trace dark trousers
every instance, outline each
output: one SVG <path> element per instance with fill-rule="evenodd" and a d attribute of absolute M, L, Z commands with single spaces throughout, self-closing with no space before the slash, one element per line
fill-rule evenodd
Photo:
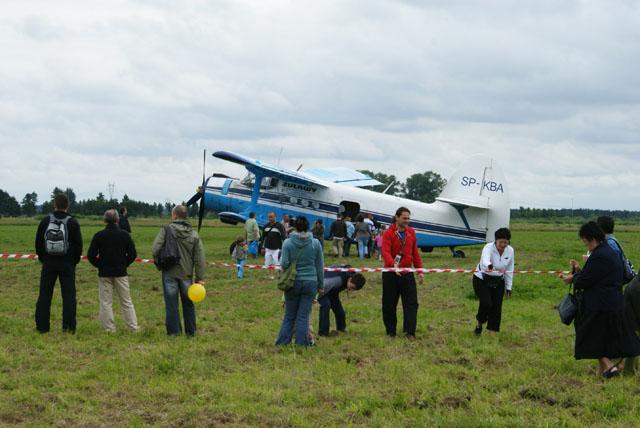
<path fill-rule="evenodd" d="M 640 276 L 638 276 L 624 289 L 624 300 L 625 314 L 632 329 L 638 334 L 640 331 Z M 625 373 L 634 375 L 637 370 L 637 365 L 638 357 L 628 358 L 625 361 Z"/>
<path fill-rule="evenodd" d="M 417 315 L 418 307 L 417 288 L 414 273 L 398 276 L 393 272 L 385 272 L 383 275 L 383 287 L 382 300 L 383 318 L 387 335 L 392 336 L 396 336 L 397 315 L 396 312 L 399 298 L 402 298 L 403 316 L 403 332 L 407 335 L 415 335 L 417 323 Z"/>
<path fill-rule="evenodd" d="M 349 237 L 347 240 L 346 238 L 344 242 L 343 255 L 345 257 L 349 257 L 350 255 L 351 246 L 353 242 Z"/>
<path fill-rule="evenodd" d="M 189 336 L 195 336 L 196 332 L 196 317 L 195 306 L 188 296 L 188 290 L 192 282 L 178 278 L 173 278 L 164 271 L 162 275 L 166 318 L 165 322 L 167 334 L 171 336 L 177 336 L 182 334 L 182 327 L 180 322 L 179 309 L 179 299 L 182 305 L 185 333 Z"/>
<path fill-rule="evenodd" d="M 36 306 L 35 318 L 37 330 L 42 333 L 50 332 L 50 311 L 55 283 L 59 278 L 61 290 L 63 306 L 63 312 L 62 327 L 63 331 L 74 333 L 76 329 L 76 309 L 77 305 L 75 279 L 75 265 L 71 263 L 49 263 L 45 262 L 42 266 L 41 274 L 39 295 Z"/>
<path fill-rule="evenodd" d="M 346 315 L 339 296 L 339 292 L 329 292 L 318 300 L 320 306 L 319 325 L 318 335 L 323 336 L 328 336 L 330 329 L 330 316 L 332 310 L 335 317 L 337 330 L 343 332 L 346 330 Z"/>
<path fill-rule="evenodd" d="M 481 324 L 487 323 L 487 329 L 496 332 L 500 331 L 502 307 L 504 297 L 505 289 L 504 281 L 499 282 L 496 286 L 489 286 L 485 280 L 479 278 L 473 275 L 473 287 L 476 295 L 480 302 L 478 312 L 476 317 L 477 321 Z"/>

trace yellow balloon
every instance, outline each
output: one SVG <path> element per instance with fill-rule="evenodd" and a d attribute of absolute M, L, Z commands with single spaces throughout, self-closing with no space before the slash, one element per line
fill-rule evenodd
<path fill-rule="evenodd" d="M 206 295 L 206 290 L 203 285 L 198 283 L 194 283 L 189 287 L 188 292 L 188 296 L 191 301 L 195 303 L 200 303 L 205 299 Z"/>

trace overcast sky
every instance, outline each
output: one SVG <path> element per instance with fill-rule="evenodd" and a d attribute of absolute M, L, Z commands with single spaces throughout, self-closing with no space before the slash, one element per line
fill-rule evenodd
<path fill-rule="evenodd" d="M 20 199 L 27 191 L 37 191 L 42 202 L 54 186 L 73 187 L 80 198 L 93 197 L 114 181 L 118 198 L 124 193 L 135 199 L 177 202 L 189 198 L 200 181 L 202 151 L 229 150 L 275 163 L 283 146 L 282 167 L 348 166 L 405 176 L 431 169 L 448 178 L 468 156 L 480 152 L 492 155 L 502 164 L 510 186 L 512 206 L 563 207 L 584 207 L 640 210 L 640 3 L 636 1 L 477 1 L 362 1 L 184 1 L 2 1 L 0 5 L 0 187 Z M 207 171 L 241 174 L 243 169 L 209 157 Z"/>

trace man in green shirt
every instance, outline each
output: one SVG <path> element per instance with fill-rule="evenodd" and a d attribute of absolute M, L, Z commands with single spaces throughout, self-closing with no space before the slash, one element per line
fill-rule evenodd
<path fill-rule="evenodd" d="M 246 239 L 249 246 L 249 254 L 254 258 L 256 258 L 258 254 L 258 249 L 261 236 L 259 227 L 256 220 L 256 215 L 253 211 L 249 215 L 250 218 L 246 221 L 245 225 Z"/>
<path fill-rule="evenodd" d="M 188 289 L 194 283 L 204 284 L 205 260 L 203 245 L 201 240 L 197 233 L 187 221 L 187 208 L 179 204 L 172 211 L 172 220 L 167 229 L 162 228 L 153 243 L 152 252 L 154 259 L 158 260 L 166 241 L 176 240 L 179 257 L 178 263 L 162 271 L 162 277 L 166 314 L 166 327 L 168 336 L 176 336 L 182 334 L 182 327 L 180 322 L 178 305 L 180 300 L 182 304 L 185 331 L 188 336 L 194 336 L 196 332 L 196 316 L 194 303 L 188 298 Z M 167 238 L 169 232 L 172 236 Z"/>

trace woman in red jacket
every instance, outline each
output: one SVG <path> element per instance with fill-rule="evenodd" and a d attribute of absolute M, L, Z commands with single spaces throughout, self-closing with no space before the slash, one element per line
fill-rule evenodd
<path fill-rule="evenodd" d="M 418 307 L 417 288 L 414 274 L 410 272 L 406 273 L 397 271 L 383 273 L 383 294 L 382 298 L 383 312 L 383 318 L 386 330 L 386 334 L 390 337 L 396 337 L 397 311 L 398 298 L 402 298 L 403 316 L 403 332 L 409 340 L 415 340 Z M 402 207 L 396 211 L 395 222 L 383 235 L 382 253 L 385 268 L 422 268 L 422 262 L 418 248 L 415 230 L 409 226 L 411 213 L 409 209 Z M 424 274 L 419 272 L 420 283 L 422 283 Z"/>

